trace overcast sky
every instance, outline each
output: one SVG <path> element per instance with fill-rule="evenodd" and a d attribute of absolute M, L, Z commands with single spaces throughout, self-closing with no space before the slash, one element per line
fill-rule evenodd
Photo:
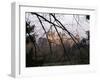
<path fill-rule="evenodd" d="M 82 40 L 82 38 L 86 38 L 87 36 L 85 32 L 89 30 L 90 25 L 89 20 L 86 19 L 86 15 L 75 15 L 61 14 L 55 14 L 56 17 L 66 28 L 67 29 L 73 34 L 75 35 L 78 34 Z M 37 15 L 33 15 L 29 12 L 30 13 L 26 13 L 25 19 L 27 20 L 25 21 L 30 21 L 31 22 L 30 25 L 34 25 L 34 23 L 36 27 L 35 28 L 35 33 L 39 36 L 36 38 L 42 37 L 40 36 L 46 37 L 44 36 L 46 35 L 43 36 L 44 32 L 44 30 L 43 30 L 41 25 L 37 17 L 35 16 Z M 50 24 L 48 22 L 44 21 L 42 20 L 44 19 L 41 19 L 46 30 L 47 32 L 49 30 L 50 26 Z M 37 13 L 43 16 L 47 19 L 50 20 L 48 13 Z M 63 29 L 57 28 L 59 32 L 65 32 L 61 30 Z M 52 23 L 54 20 L 52 17 L 51 19 Z M 53 27 L 53 32 L 55 30 Z M 78 20 L 78 24 L 77 22 Z"/>

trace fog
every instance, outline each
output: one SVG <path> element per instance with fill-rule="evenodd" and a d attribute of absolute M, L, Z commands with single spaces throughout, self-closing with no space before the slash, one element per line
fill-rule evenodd
<path fill-rule="evenodd" d="M 89 31 L 90 24 L 89 20 L 86 19 L 86 15 L 81 15 L 75 14 L 77 15 L 73 14 L 75 15 L 69 14 L 55 14 L 56 18 L 63 24 L 68 31 L 74 35 L 74 36 L 78 34 L 81 40 L 82 39 L 87 37 L 86 32 L 87 31 Z M 44 35 L 44 31 L 36 15 L 32 15 L 29 11 L 29 14 L 28 11 L 25 15 L 25 18 L 28 23 L 29 21 L 31 26 L 34 25 L 36 26 L 34 30 L 34 33 L 30 33 L 32 34 L 36 33 L 34 34 L 39 35 L 35 38 L 39 39 L 41 37 L 46 37 L 46 35 Z M 50 26 L 51 24 L 47 22 L 42 19 L 41 19 L 46 30 L 47 32 L 50 28 Z M 39 13 L 37 14 L 41 15 L 47 19 L 50 20 L 49 18 L 49 14 L 47 13 Z M 63 32 L 63 33 L 65 32 L 61 29 L 57 27 L 57 28 L 59 32 Z M 58 23 L 54 22 L 53 16 L 51 19 L 52 23 L 53 21 L 56 25 Z M 56 31 L 54 30 L 56 29 L 52 28 L 53 31 Z"/>

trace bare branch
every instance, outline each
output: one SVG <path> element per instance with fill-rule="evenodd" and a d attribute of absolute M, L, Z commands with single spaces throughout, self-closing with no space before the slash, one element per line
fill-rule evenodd
<path fill-rule="evenodd" d="M 51 42 L 50 44 L 47 33 L 41 20 L 38 15 L 37 17 L 38 19 L 46 35 L 49 45 L 51 54 L 52 54 Z"/>
<path fill-rule="evenodd" d="M 60 24 L 63 28 L 64 29 L 66 30 L 69 35 L 75 43 L 77 46 L 77 47 L 79 50 L 80 52 L 80 48 L 75 40 L 71 34 L 64 26 L 61 22 L 57 19 L 56 18 L 53 14 L 51 14 L 54 19 L 59 23 L 60 23 Z"/>

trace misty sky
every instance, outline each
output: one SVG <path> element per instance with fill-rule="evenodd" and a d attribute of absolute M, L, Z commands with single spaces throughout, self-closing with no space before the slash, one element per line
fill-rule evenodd
<path fill-rule="evenodd" d="M 67 29 L 74 35 L 78 34 L 80 37 L 80 39 L 85 38 L 87 37 L 86 32 L 87 31 L 89 30 L 90 25 L 89 20 L 86 19 L 86 15 L 75 15 L 61 14 L 55 14 L 56 17 L 66 28 Z M 31 26 L 35 24 L 36 28 L 35 26 L 35 33 L 37 36 L 38 34 L 37 39 L 41 37 L 41 36 L 44 37 L 46 36 L 42 34 L 44 34 L 44 30 L 43 30 L 41 25 L 36 15 L 32 15 L 29 11 L 29 13 L 26 13 L 25 16 L 26 21 L 29 21 Z M 50 24 L 42 19 L 41 19 L 46 30 L 47 32 L 49 30 L 50 26 Z M 37 13 L 43 16 L 47 19 L 50 20 L 48 13 Z M 54 22 L 53 16 L 52 18 L 51 16 L 51 21 L 55 23 L 56 25 L 58 23 Z M 64 32 L 62 29 L 58 28 L 57 28 L 59 32 Z M 53 30 L 54 31 L 55 31 L 54 27 Z M 77 22 L 78 20 L 78 24 Z"/>

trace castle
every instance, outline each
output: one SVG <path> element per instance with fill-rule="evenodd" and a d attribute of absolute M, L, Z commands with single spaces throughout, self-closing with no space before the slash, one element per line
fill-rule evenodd
<path fill-rule="evenodd" d="M 60 36 L 59 38 L 59 35 L 56 33 L 58 32 L 49 32 L 47 33 L 49 42 L 55 45 L 60 45 L 61 44 L 61 40 L 62 38 L 63 43 L 69 45 L 67 46 L 72 47 L 74 44 L 75 46 L 75 43 L 70 36 L 64 33 L 59 32 Z M 80 42 L 80 38 L 78 34 L 75 36 L 74 37 L 75 42 L 76 40 L 76 43 Z M 61 39 L 60 38 L 61 36 Z"/>

